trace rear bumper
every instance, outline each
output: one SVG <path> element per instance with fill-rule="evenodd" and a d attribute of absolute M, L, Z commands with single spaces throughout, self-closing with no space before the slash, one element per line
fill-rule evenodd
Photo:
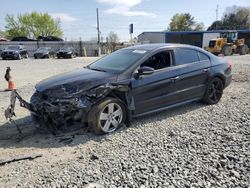
<path fill-rule="evenodd" d="M 225 81 L 224 88 L 228 87 L 230 85 L 232 81 L 232 75 L 228 75 L 225 79 Z"/>

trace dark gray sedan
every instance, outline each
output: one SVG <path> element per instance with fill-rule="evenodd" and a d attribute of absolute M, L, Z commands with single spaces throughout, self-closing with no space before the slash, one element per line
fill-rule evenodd
<path fill-rule="evenodd" d="M 51 47 L 41 47 L 39 48 L 35 51 L 34 56 L 35 59 L 42 58 L 49 58 L 47 59 L 55 57 L 56 55 L 55 51 L 52 50 Z"/>
<path fill-rule="evenodd" d="M 28 53 L 26 49 L 25 49 L 23 45 L 9 45 L 1 52 L 1 56 L 3 60 L 8 59 L 14 59 L 19 60 L 23 58 L 28 58 Z"/>
<path fill-rule="evenodd" d="M 120 127 L 123 123 L 129 124 L 132 117 L 136 117 L 167 109 L 195 101 L 200 100 L 207 104 L 215 104 L 219 102 L 222 96 L 224 90 L 230 83 L 232 79 L 231 72 L 231 64 L 224 59 L 220 59 L 212 54 L 194 46 L 174 44 L 150 44 L 135 46 L 119 50 L 111 54 L 106 56 L 84 68 L 47 79 L 37 84 L 35 93 L 31 99 L 31 103 L 28 107 L 32 112 L 34 119 L 44 125 L 55 128 L 61 127 L 70 122 L 79 121 L 88 124 L 89 128 L 98 134 L 109 133 L 114 131 Z"/>

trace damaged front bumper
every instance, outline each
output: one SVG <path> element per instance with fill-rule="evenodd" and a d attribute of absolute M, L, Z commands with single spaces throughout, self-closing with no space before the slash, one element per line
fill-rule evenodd
<path fill-rule="evenodd" d="M 51 131 L 55 133 L 58 129 L 67 127 L 67 125 L 73 122 L 81 121 L 83 123 L 88 123 L 88 113 L 94 105 L 114 91 L 118 91 L 125 94 L 126 102 L 128 104 L 128 109 L 132 110 L 134 108 L 132 96 L 130 90 L 128 86 L 107 84 L 99 86 L 88 91 L 79 91 L 72 94 L 67 93 L 64 88 L 60 88 L 60 90 L 55 91 L 51 90 L 48 92 L 41 92 L 37 91 L 33 94 L 31 98 L 30 103 L 26 101 L 20 96 L 16 90 L 12 91 L 10 100 L 11 102 L 10 106 L 6 109 L 5 113 L 5 117 L 11 122 L 13 122 L 13 116 L 15 116 L 15 111 L 16 99 L 18 99 L 20 103 L 20 106 L 25 108 L 31 112 L 32 117 L 34 121 L 38 123 L 41 127 L 45 127 Z"/>

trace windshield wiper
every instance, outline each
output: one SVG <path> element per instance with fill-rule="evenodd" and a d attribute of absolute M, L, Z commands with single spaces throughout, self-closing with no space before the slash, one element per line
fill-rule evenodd
<path fill-rule="evenodd" d="M 97 71 L 106 72 L 107 72 L 107 71 L 100 69 L 96 68 L 92 68 L 88 67 L 89 69 Z"/>

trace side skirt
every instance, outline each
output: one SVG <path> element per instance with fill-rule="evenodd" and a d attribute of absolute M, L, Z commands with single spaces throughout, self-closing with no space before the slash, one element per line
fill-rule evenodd
<path fill-rule="evenodd" d="M 132 117 L 137 118 L 135 117 L 139 117 L 150 114 L 157 112 L 163 111 L 169 109 L 180 106 L 193 102 L 201 100 L 201 98 L 195 98 L 193 99 L 192 99 L 178 103 L 164 107 L 150 111 L 139 114 L 132 115 Z"/>

